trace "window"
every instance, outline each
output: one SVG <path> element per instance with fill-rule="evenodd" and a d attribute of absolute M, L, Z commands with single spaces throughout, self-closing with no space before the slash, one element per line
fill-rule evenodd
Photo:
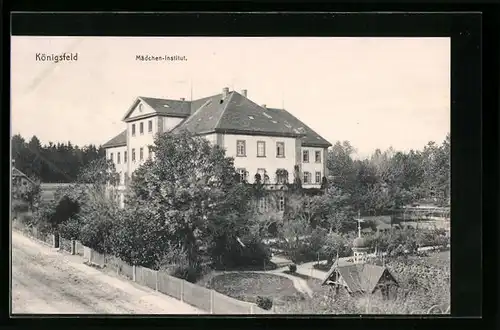
<path fill-rule="evenodd" d="M 259 200 L 259 206 L 258 204 L 259 210 L 260 212 L 264 212 L 268 210 L 268 205 L 266 197 L 261 197 Z"/>
<path fill-rule="evenodd" d="M 242 168 L 238 169 L 237 171 L 240 177 L 240 182 L 246 182 L 247 178 L 247 173 L 246 169 Z"/>
<path fill-rule="evenodd" d="M 258 141 L 257 144 L 257 157 L 264 157 L 266 156 L 265 149 L 265 142 L 263 141 Z"/>
<path fill-rule="evenodd" d="M 127 163 L 127 151 L 124 151 L 124 163 Z"/>
<path fill-rule="evenodd" d="M 135 149 L 132 149 L 132 160 L 134 163 L 136 159 L 135 154 Z"/>
<path fill-rule="evenodd" d="M 315 182 L 317 183 L 321 183 L 321 172 L 316 172 L 315 175 Z"/>
<path fill-rule="evenodd" d="M 142 121 L 140 124 L 140 134 L 142 135 L 144 132 L 144 124 Z"/>
<path fill-rule="evenodd" d="M 140 149 L 140 161 L 142 161 L 144 157 L 143 150 L 142 146 Z"/>
<path fill-rule="evenodd" d="M 309 172 L 304 172 L 303 175 L 303 183 L 305 184 L 309 184 L 311 183 L 311 179 L 310 174 Z"/>
<path fill-rule="evenodd" d="M 154 121 L 150 120 L 148 122 L 148 132 L 150 132 L 150 134 L 153 130 L 153 122 Z"/>
<path fill-rule="evenodd" d="M 240 157 L 245 157 L 246 155 L 246 145 L 245 141 L 241 140 L 238 140 L 237 143 L 237 156 Z"/>
<path fill-rule="evenodd" d="M 121 162 L 120 152 L 118 152 L 117 155 L 117 164 L 120 164 Z"/>
<path fill-rule="evenodd" d="M 303 150 L 303 162 L 307 163 L 308 161 L 309 163 L 309 151 L 307 150 Z"/>
<path fill-rule="evenodd" d="M 132 136 L 135 136 L 136 130 L 135 124 L 132 124 Z"/>
<path fill-rule="evenodd" d="M 113 153 L 110 153 L 110 160 L 113 161 Z"/>
<path fill-rule="evenodd" d="M 315 162 L 317 163 L 321 163 L 321 151 L 315 151 Z"/>
<path fill-rule="evenodd" d="M 282 184 L 286 183 L 287 180 L 288 182 L 288 172 L 285 170 L 287 169 L 278 169 L 276 172 L 276 179 L 278 184 Z"/>
<path fill-rule="evenodd" d="M 258 170 L 257 168 L 257 172 L 260 176 L 261 180 L 261 182 L 266 183 L 266 177 L 265 179 L 266 174 L 266 170 L 263 168 L 259 168 Z"/>
<path fill-rule="evenodd" d="M 280 196 L 279 199 L 279 203 L 278 205 L 279 211 L 284 211 L 285 205 L 285 201 L 284 196 Z"/>
<path fill-rule="evenodd" d="M 284 142 L 277 142 L 276 145 L 276 157 L 280 158 L 284 158 L 285 156 L 285 146 Z"/>
<path fill-rule="evenodd" d="M 148 146 L 148 158 L 151 159 L 152 159 L 153 153 L 152 146 Z"/>

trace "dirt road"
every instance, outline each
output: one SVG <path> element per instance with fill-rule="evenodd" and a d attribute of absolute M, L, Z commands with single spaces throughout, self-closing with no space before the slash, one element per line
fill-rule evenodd
<path fill-rule="evenodd" d="M 47 314 L 190 314 L 205 314 L 201 311 L 175 299 L 128 281 L 105 274 L 100 271 L 82 264 L 82 257 L 63 254 L 29 239 L 16 232 L 12 232 L 12 313 Z"/>

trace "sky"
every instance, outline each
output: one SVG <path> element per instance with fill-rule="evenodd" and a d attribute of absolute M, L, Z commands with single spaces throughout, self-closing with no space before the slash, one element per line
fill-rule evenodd
<path fill-rule="evenodd" d="M 251 100 L 259 104 L 286 109 L 330 142 L 349 140 L 356 149 L 356 156 L 362 158 L 370 155 L 376 148 L 384 150 L 392 146 L 396 150 L 422 149 L 429 141 L 442 142 L 450 129 L 450 38 L 324 38 L 284 37 L 270 38 L 202 37 L 173 38 L 169 37 L 38 37 L 13 36 L 11 40 L 11 94 L 12 134 L 19 134 L 28 139 L 35 134 L 44 143 L 70 142 L 79 145 L 105 143 L 125 128 L 122 118 L 137 96 L 177 99 L 194 99 L 221 93 L 224 87 L 239 91 L 246 89 Z M 36 54 L 58 54 L 64 52 L 79 54 L 76 61 L 54 62 L 37 60 Z M 173 56 L 185 56 L 187 61 L 136 61 L 136 55 Z"/>

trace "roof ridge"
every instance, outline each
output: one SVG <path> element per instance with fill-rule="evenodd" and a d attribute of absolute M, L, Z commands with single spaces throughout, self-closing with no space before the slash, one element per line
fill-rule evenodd
<path fill-rule="evenodd" d="M 227 107 L 234 95 L 235 91 L 231 91 L 229 97 L 227 97 L 227 101 L 224 105 L 224 107 L 221 112 L 221 114 L 214 127 L 214 129 L 217 129 L 223 116 L 227 109 Z"/>
<path fill-rule="evenodd" d="M 212 98 L 209 98 L 194 112 L 188 117 L 186 117 L 188 118 L 184 121 L 180 123 L 185 124 L 191 121 L 197 113 L 203 109 L 211 99 Z M 178 127 L 179 126 L 175 127 L 172 130 Z M 180 124 L 179 125 L 180 127 Z"/>

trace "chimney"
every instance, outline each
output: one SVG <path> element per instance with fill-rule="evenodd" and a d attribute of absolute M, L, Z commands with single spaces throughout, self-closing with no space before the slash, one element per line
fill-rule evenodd
<path fill-rule="evenodd" d="M 185 101 L 185 98 L 180 98 L 181 101 Z"/>
<path fill-rule="evenodd" d="M 241 89 L 241 94 L 245 97 L 247 97 L 247 91 L 248 90 L 244 89 L 242 91 Z"/>
<path fill-rule="evenodd" d="M 229 88 L 228 87 L 224 87 L 222 93 L 222 98 L 226 98 L 227 97 L 229 92 Z"/>
<path fill-rule="evenodd" d="M 267 105 L 265 104 L 260 105 L 264 108 L 267 108 Z"/>

